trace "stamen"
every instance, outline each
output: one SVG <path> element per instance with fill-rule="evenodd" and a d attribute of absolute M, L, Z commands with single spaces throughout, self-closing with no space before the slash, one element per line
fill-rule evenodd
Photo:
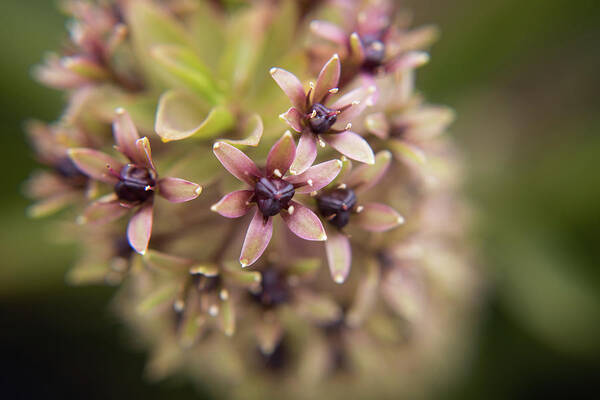
<path fill-rule="evenodd" d="M 344 183 L 343 183 L 339 185 L 338 188 L 339 189 L 346 189 L 347 187 L 348 186 Z"/>
<path fill-rule="evenodd" d="M 313 186 L 313 181 L 312 179 L 308 179 L 307 182 L 309 186 Z"/>
<path fill-rule="evenodd" d="M 295 209 L 293 205 L 290 205 L 288 209 L 287 210 L 290 215 L 292 215 Z"/>
<path fill-rule="evenodd" d="M 345 130 L 348 130 L 352 128 L 352 123 L 348 123 L 345 127 Z"/>
<path fill-rule="evenodd" d="M 280 178 L 282 177 L 282 174 L 280 170 L 279 169 L 275 169 L 273 172 L 274 175 Z"/>
<path fill-rule="evenodd" d="M 339 88 L 336 87 L 336 88 L 329 89 L 328 93 L 329 92 L 331 94 L 335 94 L 339 92 Z"/>
<path fill-rule="evenodd" d="M 219 307 L 216 305 L 214 304 L 210 306 L 208 310 L 209 315 L 213 316 L 211 317 L 215 317 L 217 316 L 219 312 Z"/>
<path fill-rule="evenodd" d="M 229 297 L 229 294 L 227 290 L 226 289 L 222 289 L 220 292 L 219 296 L 222 301 L 226 301 Z"/>
<path fill-rule="evenodd" d="M 362 206 L 357 206 L 356 211 L 357 213 L 361 213 L 364 209 L 364 206 L 360 205 Z"/>

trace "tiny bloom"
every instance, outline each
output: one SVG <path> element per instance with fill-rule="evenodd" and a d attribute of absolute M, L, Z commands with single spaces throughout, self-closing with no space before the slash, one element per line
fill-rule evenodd
<path fill-rule="evenodd" d="M 260 170 L 254 162 L 238 149 L 225 142 L 217 142 L 213 147 L 214 154 L 228 171 L 237 178 L 248 185 L 249 189 L 235 191 L 226 195 L 217 203 L 212 206 L 212 210 L 227 218 L 237 218 L 246 214 L 256 206 L 253 218 L 249 226 L 240 255 L 240 262 L 244 268 L 256 262 L 266 248 L 272 236 L 273 224 L 272 217 L 279 214 L 292 232 L 303 239 L 321 241 L 326 239 L 325 231 L 318 217 L 308 208 L 293 200 L 295 194 L 305 194 L 320 190 L 334 179 L 341 169 L 342 163 L 338 160 L 331 160 L 311 167 L 298 175 L 286 175 L 297 156 L 295 143 L 289 130 L 274 144 L 267 157 L 266 168 Z"/>
<path fill-rule="evenodd" d="M 397 158 L 411 165 L 423 165 L 426 161 L 426 150 L 433 141 L 441 135 L 454 120 L 454 111 L 448 107 L 426 104 L 413 92 L 414 71 L 408 68 L 400 77 L 400 86 L 406 89 L 402 96 L 398 96 L 389 89 L 385 89 L 380 93 L 386 101 L 382 102 L 386 106 L 374 108 L 373 113 L 366 115 L 362 123 L 368 132 L 386 141 L 388 148 L 393 151 Z"/>
<path fill-rule="evenodd" d="M 366 140 L 356 133 L 349 130 L 352 126 L 351 121 L 361 113 L 370 102 L 370 97 L 375 87 L 354 89 L 327 106 L 330 95 L 337 94 L 341 68 L 339 57 L 337 53 L 324 65 L 315 82 L 306 93 L 301 83 L 296 76 L 285 70 L 278 68 L 272 68 L 270 72 L 274 79 L 291 101 L 292 107 L 280 117 L 290 125 L 294 131 L 301 133 L 296 158 L 290 169 L 290 174 L 300 174 L 312 165 L 317 155 L 317 142 L 323 146 L 327 143 L 342 154 L 352 159 L 369 164 L 373 163 L 373 152 Z"/>
<path fill-rule="evenodd" d="M 317 203 L 320 214 L 332 225 L 338 229 L 333 233 L 329 233 L 327 242 L 325 244 L 327 257 L 332 277 L 336 283 L 343 283 L 349 274 L 351 263 L 351 246 L 348 238 L 341 230 L 352 220 L 363 229 L 373 232 L 383 232 L 396 227 L 404 222 L 404 218 L 392 208 L 380 203 L 369 203 L 359 206 L 357 195 L 363 193 L 379 182 L 388 169 L 391 159 L 390 151 L 382 151 L 377 154 L 373 165 L 363 165 L 348 174 L 347 178 L 333 189 L 325 191 L 317 197 Z"/>
<path fill-rule="evenodd" d="M 87 143 L 86 137 L 76 130 L 58 126 L 50 126 L 41 122 L 33 121 L 28 124 L 27 129 L 29 136 L 39 162 L 50 168 L 35 174 L 28 182 L 26 189 L 27 194 L 37 202 L 28 209 L 29 214 L 34 217 L 47 216 L 77 202 L 82 198 L 85 191 L 90 196 L 93 192 L 94 186 L 85 174 L 76 167 L 67 154 L 68 144 L 76 144 L 81 145 Z"/>
<path fill-rule="evenodd" d="M 344 28 L 326 21 L 315 20 L 311 22 L 310 27 L 313 33 L 326 41 L 335 45 L 339 53 L 344 55 L 344 63 L 350 65 L 349 72 L 361 74 L 367 82 L 372 81 L 371 77 L 381 72 L 392 73 L 409 65 L 418 66 L 428 61 L 428 54 L 418 50 L 432 42 L 436 34 L 436 30 L 430 27 L 413 30 L 402 29 L 391 21 L 389 16 L 393 14 L 389 8 L 391 4 L 382 3 L 370 4 L 358 13 L 356 19 L 352 21 Z"/>
<path fill-rule="evenodd" d="M 129 162 L 125 164 L 102 152 L 86 148 L 71 148 L 68 153 L 71 159 L 78 169 L 86 174 L 91 178 L 114 186 L 114 192 L 99 199 L 89 206 L 80 220 L 82 222 L 107 222 L 123 216 L 129 209 L 138 208 L 128 224 L 127 233 L 129 242 L 133 249 L 142 254 L 146 251 L 152 230 L 154 194 L 156 193 L 173 203 L 186 202 L 194 199 L 202 192 L 202 187 L 194 183 L 178 178 L 167 177 L 159 179 L 152 158 L 149 140 L 146 136 L 141 139 L 128 113 L 122 109 L 118 109 L 113 129 L 118 151 L 128 158 Z"/>

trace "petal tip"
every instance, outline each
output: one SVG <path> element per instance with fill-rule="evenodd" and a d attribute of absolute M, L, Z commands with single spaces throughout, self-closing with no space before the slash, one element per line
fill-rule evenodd
<path fill-rule="evenodd" d="M 241 259 L 239 260 L 242 268 L 245 268 L 249 266 L 249 261 L 246 259 Z"/>
<path fill-rule="evenodd" d="M 272 67 L 269 71 L 270 75 L 274 75 L 277 71 L 280 68 Z"/>
<path fill-rule="evenodd" d="M 124 108 L 123 107 L 119 107 L 115 109 L 115 113 L 118 115 L 124 115 L 126 112 Z"/>
<path fill-rule="evenodd" d="M 342 274 L 335 274 L 333 277 L 334 282 L 338 284 L 342 284 L 344 283 L 346 279 L 344 275 Z"/>
<path fill-rule="evenodd" d="M 202 192 L 203 188 L 202 186 L 198 186 L 194 191 L 194 194 L 195 192 L 196 196 L 199 196 Z"/>

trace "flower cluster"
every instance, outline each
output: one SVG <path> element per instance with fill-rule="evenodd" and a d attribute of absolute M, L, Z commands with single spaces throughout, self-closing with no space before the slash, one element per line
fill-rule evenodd
<path fill-rule="evenodd" d="M 427 104 L 413 88 L 415 70 L 429 58 L 423 50 L 433 36 L 431 28 L 409 31 L 390 0 L 338 0 L 329 2 L 263 1 L 250 2 L 118 0 L 95 1 L 71 0 L 65 4 L 73 17 L 65 49 L 36 70 L 36 77 L 47 85 L 67 91 L 70 104 L 56 123 L 33 122 L 27 126 L 38 160 L 47 168 L 31 177 L 26 190 L 35 201 L 29 212 L 35 218 L 59 211 L 71 223 L 67 231 L 81 247 L 83 255 L 69 274 L 69 282 L 122 284 L 116 308 L 135 333 L 146 338 L 151 349 L 150 374 L 158 378 L 182 369 L 232 396 L 274 397 L 274 386 L 291 398 L 356 396 L 365 393 L 386 397 L 429 380 L 436 354 L 451 354 L 451 343 L 472 306 L 477 281 L 464 247 L 464 212 L 456 184 L 460 182 L 459 162 L 449 140 L 440 136 L 454 118 L 450 109 Z M 412 368 L 411 380 L 398 379 L 399 371 Z M 337 14 L 337 24 L 324 20 Z"/>

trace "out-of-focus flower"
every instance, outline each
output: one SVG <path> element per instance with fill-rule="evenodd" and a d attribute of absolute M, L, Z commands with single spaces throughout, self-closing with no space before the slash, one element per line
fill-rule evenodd
<path fill-rule="evenodd" d="M 152 229 L 154 197 L 155 192 L 171 202 L 178 203 L 193 200 L 202 192 L 202 186 L 179 178 L 167 177 L 159 179 L 151 155 L 150 143 L 147 137 L 141 139 L 128 113 L 122 109 L 118 109 L 113 128 L 118 151 L 128 159 L 129 163 L 124 163 L 103 152 L 86 148 L 70 148 L 68 153 L 75 166 L 91 178 L 114 186 L 114 192 L 104 196 L 92 203 L 85 211 L 80 222 L 108 222 L 121 217 L 131 209 L 137 208 L 127 227 L 127 236 L 132 247 L 139 253 L 143 254 L 147 249 Z"/>
<path fill-rule="evenodd" d="M 301 133 L 297 156 L 290 168 L 291 174 L 298 174 L 304 172 L 314 161 L 317 155 L 317 143 L 320 139 L 323 146 L 325 142 L 335 149 L 349 158 L 369 164 L 373 164 L 373 153 L 368 143 L 358 134 L 349 130 L 352 126 L 351 121 L 363 111 L 368 103 L 369 96 L 374 89 L 358 88 L 342 96 L 329 106 L 325 105 L 332 94 L 337 94 L 341 68 L 339 57 L 336 53 L 324 66 L 315 82 L 306 93 L 302 84 L 294 74 L 279 68 L 272 68 L 269 73 L 289 98 L 293 106 L 281 116 L 295 131 Z"/>
<path fill-rule="evenodd" d="M 81 172 L 68 156 L 67 152 L 68 146 L 89 144 L 88 138 L 77 130 L 59 126 L 51 126 L 37 121 L 33 121 L 28 124 L 27 129 L 31 142 L 35 150 L 38 161 L 51 169 L 39 171 L 27 182 L 26 191 L 29 196 L 37 200 L 37 203 L 31 206 L 28 211 L 29 215 L 36 217 L 47 216 L 81 200 L 86 192 L 89 198 L 95 191 L 95 186 L 82 171 Z"/>
<path fill-rule="evenodd" d="M 405 29 L 406 22 L 404 16 L 400 15 L 395 19 L 393 2 L 387 0 L 377 1 L 352 1 L 346 2 L 345 6 L 353 10 L 342 26 L 321 20 L 315 20 L 311 22 L 310 27 L 313 34 L 327 43 L 315 43 L 311 48 L 314 58 L 321 59 L 320 55 L 333 51 L 337 52 L 341 57 L 346 69 L 342 81 L 344 85 L 357 76 L 367 85 L 372 85 L 373 78 L 381 74 L 389 74 L 410 66 L 415 67 L 427 62 L 429 56 L 420 50 L 430 44 L 436 36 L 436 30 L 431 27 L 427 27 L 411 30 Z"/>
<path fill-rule="evenodd" d="M 279 214 L 292 232 L 303 239 L 321 241 L 327 238 L 323 227 L 318 217 L 307 207 L 293 200 L 295 194 L 304 194 L 317 191 L 331 182 L 338 174 L 342 165 L 341 160 L 332 160 L 308 168 L 300 175 L 286 175 L 297 158 L 296 145 L 291 134 L 288 130 L 272 147 L 267 158 L 266 167 L 262 170 L 240 150 L 225 142 L 217 142 L 213 147 L 213 152 L 226 169 L 236 178 L 250 186 L 250 189 L 240 190 L 230 193 L 213 205 L 212 210 L 227 218 L 237 218 L 247 214 L 256 204 L 256 209 L 245 238 L 240 257 L 241 267 L 246 267 L 254 263 L 262 254 L 271 240 L 273 225 L 272 217 Z"/>
<path fill-rule="evenodd" d="M 345 281 L 350 270 L 352 258 L 350 241 L 347 235 L 341 231 L 350 221 L 354 222 L 363 229 L 374 232 L 382 232 L 393 228 L 403 223 L 405 219 L 396 211 L 387 205 L 375 202 L 360 204 L 357 196 L 365 192 L 377 184 L 387 171 L 391 160 L 391 153 L 385 150 L 376 154 L 374 165 L 362 165 L 353 171 L 350 163 L 345 172 L 345 176 L 333 182 L 333 188 L 326 190 L 317 197 L 317 203 L 320 214 L 336 229 L 328 231 L 328 239 L 325 244 L 330 271 L 334 281 L 341 284 Z"/>

